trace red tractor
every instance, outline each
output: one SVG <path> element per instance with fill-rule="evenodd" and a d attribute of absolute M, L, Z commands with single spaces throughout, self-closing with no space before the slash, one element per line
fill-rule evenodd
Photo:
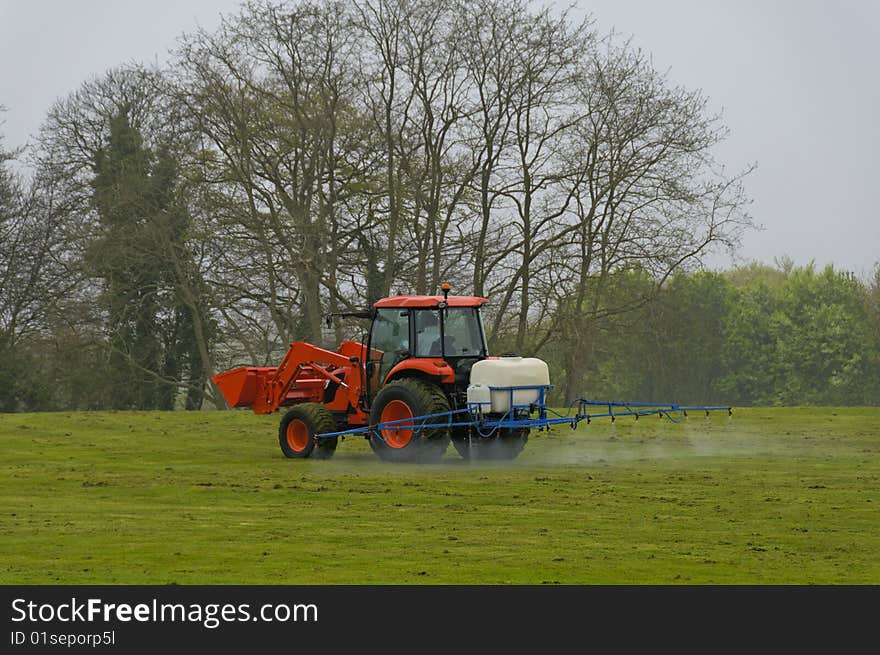
<path fill-rule="evenodd" d="M 443 296 L 394 296 L 377 301 L 369 311 L 338 314 L 344 316 L 372 319 L 367 344 L 344 340 L 335 353 L 305 342 L 294 342 L 277 367 L 238 367 L 212 377 L 231 407 L 249 407 L 257 414 L 271 413 L 290 406 L 280 423 L 279 442 L 284 455 L 290 458 L 329 458 L 335 453 L 341 432 L 359 428 L 381 460 L 435 462 L 444 456 L 450 441 L 463 458 L 514 459 L 528 442 L 529 427 L 503 427 L 474 439 L 473 425 L 457 423 L 450 417 L 469 406 L 468 390 L 475 364 L 494 365 L 489 356 L 480 311 L 488 298 L 449 295 L 449 285 L 443 284 Z M 499 375 L 527 385 L 532 382 L 526 360 L 503 357 L 505 368 Z M 528 409 L 509 404 L 505 416 L 528 415 Z M 534 383 L 547 385 L 549 378 L 544 372 Z M 495 407 L 486 402 L 487 412 Z M 521 373 L 509 378 L 511 371 Z"/>

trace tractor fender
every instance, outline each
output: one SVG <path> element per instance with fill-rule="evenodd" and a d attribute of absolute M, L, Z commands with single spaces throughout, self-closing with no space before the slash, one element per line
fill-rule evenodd
<path fill-rule="evenodd" d="M 455 374 L 453 369 L 444 361 L 438 358 L 408 358 L 399 363 L 391 369 L 385 379 L 386 383 L 399 378 L 416 375 L 414 376 L 425 377 L 432 381 L 451 384 L 455 382 Z"/>

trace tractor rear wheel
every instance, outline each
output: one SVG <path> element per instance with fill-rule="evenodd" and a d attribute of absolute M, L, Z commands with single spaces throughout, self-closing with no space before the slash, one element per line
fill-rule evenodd
<path fill-rule="evenodd" d="M 521 453 L 528 441 L 529 428 L 508 428 L 506 429 L 499 429 L 495 436 L 487 437 L 482 437 L 478 435 L 468 436 L 466 429 L 455 431 L 452 436 L 452 443 L 457 451 L 464 459 L 472 461 L 513 460 Z"/>
<path fill-rule="evenodd" d="M 419 379 L 407 378 L 390 382 L 381 389 L 373 401 L 370 416 L 370 424 L 376 425 L 395 421 L 390 427 L 378 430 L 370 435 L 370 444 L 375 453 L 384 461 L 434 463 L 440 461 L 447 450 L 450 439 L 450 430 L 446 426 L 420 429 L 417 423 L 407 420 L 420 416 L 449 413 L 450 409 L 449 401 L 438 386 Z M 430 424 L 449 422 L 449 415 L 443 415 L 421 421 Z"/>
<path fill-rule="evenodd" d="M 304 458 L 313 457 L 319 459 L 329 459 L 335 452 L 338 442 L 338 437 L 316 438 L 318 434 L 328 433 L 337 431 L 336 423 L 332 414 L 325 406 L 319 403 L 304 403 L 292 407 L 284 416 L 279 427 L 279 444 L 284 455 L 289 458 Z"/>

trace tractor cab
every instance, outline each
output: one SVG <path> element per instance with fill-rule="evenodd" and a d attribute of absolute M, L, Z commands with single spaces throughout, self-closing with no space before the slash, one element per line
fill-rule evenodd
<path fill-rule="evenodd" d="M 374 311 L 367 352 L 371 353 L 367 364 L 368 393 L 374 393 L 388 381 L 412 373 L 414 368 L 423 375 L 441 378 L 443 382 L 466 384 L 471 365 L 488 355 L 485 334 L 480 314 L 480 306 L 489 303 L 488 299 L 470 296 L 396 296 L 383 299 L 374 304 Z"/>

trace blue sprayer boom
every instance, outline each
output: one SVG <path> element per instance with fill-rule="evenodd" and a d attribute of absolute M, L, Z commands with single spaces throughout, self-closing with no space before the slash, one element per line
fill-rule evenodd
<path fill-rule="evenodd" d="M 732 406 L 683 406 L 675 404 L 632 402 L 580 399 L 571 404 L 564 414 L 546 406 L 545 399 L 552 386 L 537 386 L 489 387 L 492 394 L 510 395 L 509 410 L 501 414 L 484 411 L 487 405 L 481 403 L 469 403 L 466 408 L 445 412 L 402 419 L 326 434 L 318 437 L 337 438 L 341 436 L 360 435 L 370 438 L 386 438 L 396 432 L 416 433 L 425 430 L 446 429 L 466 432 L 466 442 L 456 447 L 467 458 L 476 458 L 482 455 L 490 459 L 510 459 L 518 455 L 525 443 L 516 448 L 504 444 L 505 435 L 526 433 L 530 430 L 544 431 L 555 425 L 565 425 L 575 429 L 581 421 L 589 422 L 598 418 L 609 418 L 613 422 L 620 417 L 658 416 L 677 423 L 688 417 L 688 412 L 705 412 L 707 417 L 710 412 L 723 411 L 732 416 Z M 535 392 L 538 397 L 535 402 L 517 405 L 513 401 L 513 395 L 524 391 Z M 470 455 L 465 455 L 464 450 L 472 451 Z"/>

